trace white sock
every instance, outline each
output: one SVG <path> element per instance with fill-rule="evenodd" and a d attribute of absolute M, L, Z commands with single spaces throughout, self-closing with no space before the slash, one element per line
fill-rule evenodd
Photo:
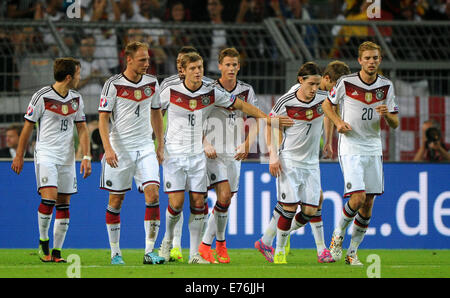
<path fill-rule="evenodd" d="M 214 210 L 208 217 L 206 230 L 202 238 L 202 242 L 206 244 L 211 245 L 216 235 L 216 226 L 214 217 Z"/>
<path fill-rule="evenodd" d="M 181 248 L 181 239 L 183 226 L 184 218 L 182 214 L 180 214 L 180 217 L 174 229 L 173 239 L 172 243 L 173 247 L 176 247 Z"/>
<path fill-rule="evenodd" d="M 349 248 L 347 251 L 347 255 L 356 255 L 358 248 L 360 244 L 363 240 L 368 228 L 370 221 L 370 217 L 367 218 L 363 217 L 358 213 L 355 217 L 354 223 L 351 240 Z"/>
<path fill-rule="evenodd" d="M 347 202 L 344 206 L 342 214 L 342 216 L 339 221 L 334 231 L 335 234 L 339 236 L 344 236 L 346 230 L 349 225 L 353 220 L 357 213 L 357 211 L 351 209 L 349 205 L 349 201 L 347 201 Z"/>
<path fill-rule="evenodd" d="M 170 204 L 166 210 L 166 229 L 164 237 L 164 240 L 172 242 L 173 240 L 175 227 L 180 219 L 180 218 L 182 214 L 182 209 L 176 209 L 172 208 Z"/>
<path fill-rule="evenodd" d="M 114 257 L 116 255 L 121 255 L 120 246 L 119 244 L 120 240 L 120 209 L 117 209 L 110 206 L 107 207 L 107 212 L 106 216 L 107 220 L 107 224 L 106 224 L 111 252 L 111 257 Z"/>
<path fill-rule="evenodd" d="M 146 220 L 144 221 L 145 235 L 145 254 L 152 252 L 157 238 L 160 226 L 160 220 Z"/>
<path fill-rule="evenodd" d="M 219 204 L 216 201 L 216 204 L 214 208 L 214 220 L 216 227 L 216 240 L 221 241 L 225 241 L 225 236 L 226 228 L 228 220 L 228 206 L 223 206 Z"/>
<path fill-rule="evenodd" d="M 318 255 L 320 255 L 325 248 L 326 248 L 324 238 L 323 222 L 321 216 L 321 210 L 317 210 L 316 214 L 314 216 L 311 220 L 310 223 L 316 245 L 316 247 Z"/>
<path fill-rule="evenodd" d="M 190 235 L 190 258 L 198 253 L 198 248 L 201 242 L 201 233 L 204 223 L 204 218 L 205 216 L 203 212 L 204 208 L 198 209 L 191 207 L 191 211 L 189 219 L 189 224 L 188 224 Z"/>
<path fill-rule="evenodd" d="M 52 218 L 53 210 L 54 205 L 55 207 L 55 200 L 51 200 L 43 198 L 42 197 L 41 203 L 38 209 L 38 227 L 40 240 L 44 241 L 49 240 L 49 236 L 48 234 Z"/>
<path fill-rule="evenodd" d="M 57 205 L 56 208 L 56 213 L 53 232 L 53 248 L 61 250 L 69 227 L 70 218 L 69 217 L 69 205 L 63 204 L 65 205 Z"/>
<path fill-rule="evenodd" d="M 266 245 L 271 246 L 273 245 L 273 241 L 275 238 L 277 234 L 277 224 L 281 213 L 282 207 L 278 202 L 273 211 L 273 215 L 262 237 L 262 242 Z"/>

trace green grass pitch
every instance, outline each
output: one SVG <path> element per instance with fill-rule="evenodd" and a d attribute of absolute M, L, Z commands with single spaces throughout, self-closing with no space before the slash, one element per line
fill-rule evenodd
<path fill-rule="evenodd" d="M 108 249 L 63 249 L 63 255 L 66 259 L 71 254 L 78 254 L 81 265 L 78 272 L 81 278 L 227 278 L 366 278 L 371 271 L 376 277 L 387 278 L 450 278 L 450 250 L 392 250 L 360 249 L 358 253 L 359 258 L 365 265 L 361 267 L 352 267 L 345 264 L 343 260 L 336 263 L 326 264 L 318 264 L 314 249 L 292 249 L 288 257 L 286 265 L 279 265 L 268 263 L 256 249 L 229 249 L 231 264 L 191 265 L 184 263 L 169 263 L 161 265 L 142 265 L 143 249 L 123 249 L 122 253 L 126 265 L 118 266 L 109 265 L 110 253 Z M 36 249 L 0 249 L 0 278 L 66 278 L 74 263 L 61 264 L 49 263 L 42 263 L 38 258 Z M 186 259 L 189 250 L 183 249 L 183 254 Z"/>

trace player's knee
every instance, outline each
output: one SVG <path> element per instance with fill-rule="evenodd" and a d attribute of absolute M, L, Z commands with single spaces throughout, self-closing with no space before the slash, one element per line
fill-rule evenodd
<path fill-rule="evenodd" d="M 148 188 L 147 187 L 144 191 L 146 203 L 150 204 L 154 204 L 159 202 L 159 193 L 156 191 L 152 189 Z"/>
<path fill-rule="evenodd" d="M 359 192 L 352 194 L 351 199 L 352 203 L 352 207 L 356 210 L 361 209 L 359 208 L 363 207 L 366 202 L 366 193 L 364 192 Z"/>
<path fill-rule="evenodd" d="M 313 206 L 302 206 L 302 211 L 304 215 L 311 217 L 315 215 L 317 211 L 317 207 Z"/>
<path fill-rule="evenodd" d="M 232 191 L 225 191 L 221 193 L 220 193 L 218 197 L 219 202 L 222 204 L 229 204 L 233 195 L 231 192 Z"/>

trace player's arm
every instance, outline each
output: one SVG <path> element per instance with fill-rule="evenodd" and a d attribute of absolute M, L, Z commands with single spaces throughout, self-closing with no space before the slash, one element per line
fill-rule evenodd
<path fill-rule="evenodd" d="M 259 123 L 258 119 L 252 118 L 248 118 L 247 121 L 250 122 L 249 125 L 249 132 L 243 144 L 239 145 L 236 149 L 236 155 L 233 157 L 237 160 L 244 160 L 248 155 L 251 146 L 252 146 L 256 139 L 258 135 L 259 129 Z"/>
<path fill-rule="evenodd" d="M 333 105 L 329 99 L 327 99 L 322 103 L 322 107 L 326 117 L 328 117 L 333 123 L 336 127 L 336 130 L 340 133 L 345 133 L 352 130 L 351 126 L 347 123 L 343 121 L 339 115 L 338 115 L 336 110 Z"/>
<path fill-rule="evenodd" d="M 397 113 L 390 113 L 386 104 L 384 104 L 377 106 L 375 109 L 379 115 L 383 117 L 391 128 L 395 129 L 397 128 L 399 124 L 399 120 L 398 115 Z"/>
<path fill-rule="evenodd" d="M 329 118 L 325 116 L 323 122 L 324 120 L 324 139 L 325 141 L 323 149 L 323 158 L 326 159 L 330 158 L 330 160 L 333 156 L 333 150 L 332 146 L 333 140 L 333 136 L 335 127 L 333 123 Z M 332 106 L 333 109 L 336 109 L 336 106 Z"/>
<path fill-rule="evenodd" d="M 25 148 L 27 147 L 28 141 L 29 140 L 34 128 L 35 123 L 34 123 L 30 121 L 25 121 L 24 126 L 20 134 L 18 146 L 16 150 L 16 155 L 14 159 L 13 160 L 11 167 L 14 172 L 18 174 L 22 171 L 24 162 L 24 158 Z"/>
<path fill-rule="evenodd" d="M 282 170 L 281 164 L 279 158 L 278 153 L 282 139 L 282 131 L 278 125 L 272 125 L 268 123 L 265 128 L 265 132 L 266 142 L 268 148 L 269 154 L 269 171 L 273 177 L 277 177 L 281 174 Z"/>
<path fill-rule="evenodd" d="M 163 116 L 161 110 L 162 109 L 153 109 L 152 107 L 151 112 L 151 123 L 157 142 L 158 146 L 157 147 L 156 153 L 158 161 L 161 165 L 164 159 L 164 129 Z"/>
<path fill-rule="evenodd" d="M 99 115 L 99 131 L 102 142 L 105 152 L 104 154 L 106 162 L 112 167 L 114 168 L 118 166 L 118 158 L 116 154 L 111 145 L 109 138 L 109 123 L 110 113 L 108 112 L 100 112 Z"/>
<path fill-rule="evenodd" d="M 286 116 L 278 116 L 273 118 L 269 116 L 256 107 L 244 101 L 237 98 L 236 97 L 233 107 L 240 110 L 244 113 L 248 115 L 252 116 L 256 118 L 260 118 L 265 119 L 267 123 L 272 123 L 273 126 L 275 124 L 271 122 L 277 122 L 279 126 L 292 126 L 293 124 L 293 120 Z"/>
<path fill-rule="evenodd" d="M 80 167 L 80 174 L 83 174 L 83 178 L 84 178 L 88 177 L 91 173 L 92 170 L 91 163 L 90 142 L 89 131 L 85 121 L 81 122 L 77 122 L 76 125 L 77 130 L 79 139 L 79 146 L 80 146 L 83 157 Z"/>

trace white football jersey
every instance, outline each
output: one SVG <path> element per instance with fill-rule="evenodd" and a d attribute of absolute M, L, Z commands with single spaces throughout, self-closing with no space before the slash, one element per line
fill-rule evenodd
<path fill-rule="evenodd" d="M 201 86 L 196 90 L 190 90 L 185 86 L 184 81 L 179 80 L 178 83 L 167 86 L 161 92 L 161 97 L 163 102 L 169 102 L 167 110 L 167 125 L 165 137 L 165 147 L 167 156 L 182 156 L 199 154 L 203 152 L 203 129 L 205 122 L 212 110 L 216 107 L 223 107 L 228 108 L 234 104 L 236 97 L 223 89 L 216 85 L 203 82 Z"/>
<path fill-rule="evenodd" d="M 167 87 L 174 84 L 177 84 L 182 81 L 179 74 L 176 74 L 166 78 L 162 81 L 160 85 L 160 89 L 161 91 Z M 162 110 L 166 110 L 167 109 L 170 102 L 167 100 L 168 101 L 161 100 L 161 104 Z M 208 77 L 203 76 L 201 80 L 205 83 L 212 83 L 215 81 L 214 80 Z"/>
<path fill-rule="evenodd" d="M 84 105 L 81 94 L 73 90 L 69 90 L 68 94 L 64 97 L 59 94 L 52 86 L 47 86 L 34 93 L 28 107 L 25 115 L 25 119 L 38 124 L 35 151 L 35 157 L 37 162 L 49 162 L 61 165 L 71 165 L 75 162 L 74 141 L 74 122 L 85 122 L 86 118 L 84 112 Z"/>
<path fill-rule="evenodd" d="M 143 75 L 140 81 L 136 83 L 129 80 L 121 73 L 112 77 L 105 82 L 101 95 L 98 112 L 111 112 L 111 117 L 110 142 L 115 150 L 133 151 L 138 150 L 155 149 L 152 137 L 153 130 L 151 124 L 151 109 L 160 109 L 161 107 L 159 92 L 159 84 L 156 77 L 147 74 Z"/>
<path fill-rule="evenodd" d="M 324 114 L 321 106 L 328 94 L 324 91 L 319 90 L 310 102 L 305 102 L 297 98 L 296 93 L 300 85 L 295 88 L 291 88 L 291 90 L 279 98 L 272 109 L 270 115 L 273 116 L 289 116 L 294 122 L 293 126 L 282 129 L 282 142 L 280 148 L 280 157 L 291 160 L 306 168 L 315 168 L 319 166 L 319 158 L 320 144 L 323 128 L 323 122 Z"/>
<path fill-rule="evenodd" d="M 244 121 L 246 121 L 246 116 L 242 111 L 234 109 L 233 107 L 228 108 L 218 107 L 213 109 L 208 119 L 206 137 L 209 143 L 213 145 L 217 153 L 220 154 L 234 155 L 236 147 L 243 143 L 245 139 L 245 132 Z M 234 89 L 229 92 L 238 98 L 255 106 L 258 107 L 257 99 L 254 91 L 251 85 L 250 85 L 238 80 Z M 224 89 L 218 80 L 214 82 L 223 89 Z M 256 119 L 251 119 L 250 121 L 256 121 Z"/>
<path fill-rule="evenodd" d="M 390 113 L 398 113 L 398 106 L 395 99 L 394 87 L 391 81 L 379 74 L 372 84 L 363 83 L 358 72 L 349 75 L 343 76 L 339 79 L 336 85 L 328 94 L 328 99 L 334 105 L 340 104 L 340 115 L 342 119 L 352 127 L 352 131 L 343 134 L 339 134 L 338 143 L 338 151 L 339 155 L 382 155 L 382 146 L 380 128 L 380 117 L 374 108 L 382 104 L 386 104 Z"/>

